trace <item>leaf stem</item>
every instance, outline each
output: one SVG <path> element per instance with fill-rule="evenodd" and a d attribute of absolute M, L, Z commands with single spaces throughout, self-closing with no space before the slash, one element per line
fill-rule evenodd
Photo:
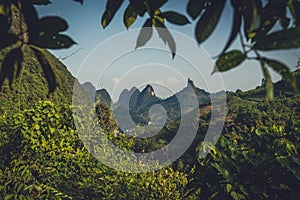
<path fill-rule="evenodd" d="M 266 66 L 266 64 L 257 51 L 255 51 L 256 56 L 257 54 L 257 59 L 259 60 L 265 79 L 265 83 L 266 97 L 266 101 L 270 101 L 274 100 L 274 86 L 272 82 L 270 74 Z"/>

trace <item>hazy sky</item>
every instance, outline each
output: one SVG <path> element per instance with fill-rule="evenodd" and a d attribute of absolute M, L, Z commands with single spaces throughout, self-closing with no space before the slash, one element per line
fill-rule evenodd
<path fill-rule="evenodd" d="M 134 50 L 136 39 L 139 31 L 134 28 L 140 28 L 144 22 L 146 18 L 139 18 L 128 33 L 123 24 L 123 12 L 129 2 L 125 1 L 121 8 L 109 26 L 105 30 L 100 26 L 100 21 L 105 5 L 105 0 L 85 0 L 83 5 L 71 1 L 51 0 L 53 5 L 45 6 L 38 6 L 39 16 L 57 15 L 66 19 L 70 27 L 66 33 L 70 35 L 78 44 L 69 49 L 52 51 L 52 53 L 58 57 L 64 57 L 69 55 L 81 48 L 74 56 L 62 61 L 73 75 L 79 78 L 80 82 L 90 81 L 99 88 L 106 87 L 112 95 L 115 100 L 122 89 L 134 86 L 141 88 L 148 83 L 154 84 L 154 88 L 159 96 L 165 97 L 170 95 L 185 87 L 188 76 L 193 79 L 196 86 L 212 91 L 223 89 L 234 91 L 238 89 L 246 90 L 254 88 L 261 83 L 262 73 L 258 63 L 254 61 L 247 61 L 237 68 L 225 73 L 220 74 L 210 75 L 213 69 L 213 62 L 210 58 L 216 56 L 224 46 L 230 30 L 232 18 L 230 6 L 227 5 L 221 21 L 211 37 L 199 48 L 195 41 L 194 34 L 195 21 L 191 24 L 183 26 L 175 26 L 166 22 L 166 26 L 173 30 L 172 33 L 176 41 L 178 54 L 173 61 L 167 47 L 163 44 L 154 30 L 154 36 L 149 44 L 140 49 Z M 270 57 L 280 59 L 294 70 L 297 62 L 297 58 L 295 54 L 300 54 L 300 49 L 294 49 L 286 51 L 274 51 L 267 54 Z M 170 9 L 175 9 L 179 12 L 187 15 L 185 9 L 187 1 L 177 0 L 169 0 L 169 2 L 162 7 L 164 12 Z M 279 80 L 280 76 L 272 72 L 273 81 Z M 232 48 L 237 47 L 239 43 L 237 41 Z"/>

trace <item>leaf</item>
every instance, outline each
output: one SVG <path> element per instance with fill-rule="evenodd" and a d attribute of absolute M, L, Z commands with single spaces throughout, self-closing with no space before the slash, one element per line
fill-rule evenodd
<path fill-rule="evenodd" d="M 20 74 L 22 66 L 23 58 L 23 54 L 21 48 L 16 48 L 12 50 L 5 56 L 0 73 L 0 87 L 1 89 L 6 78 L 7 79 L 8 79 L 10 87 L 11 87 L 12 90 L 12 85 L 14 78 L 17 78 Z"/>
<path fill-rule="evenodd" d="M 17 36 L 12 34 L 7 33 L 9 34 L 2 33 L 4 34 L 1 34 L 0 32 L 0 49 L 7 47 L 17 42 L 18 40 Z"/>
<path fill-rule="evenodd" d="M 84 1 L 85 0 L 74 0 L 72 1 L 78 2 L 82 5 Z"/>
<path fill-rule="evenodd" d="M 36 37 L 38 35 L 39 29 L 39 21 L 37 12 L 35 8 L 32 4 L 26 3 L 24 2 L 26 1 L 21 1 L 22 5 L 22 13 L 25 19 L 27 27 L 28 27 L 29 37 L 32 38 Z"/>
<path fill-rule="evenodd" d="M 248 0 L 246 9 L 243 11 L 244 27 L 244 32 L 247 39 L 252 38 L 256 35 L 256 30 L 259 28 L 261 19 L 260 19 L 261 1 L 259 0 L 255 0 L 253 1 L 249 1 Z"/>
<path fill-rule="evenodd" d="M 11 15 L 10 14 L 10 5 L 8 1 L 6 0 L 0 0 L 0 15 L 7 16 Z"/>
<path fill-rule="evenodd" d="M 190 23 L 188 19 L 185 16 L 175 12 L 171 11 L 168 11 L 166 12 L 161 13 L 157 16 L 159 16 L 166 19 L 168 21 L 174 24 L 179 25 L 185 25 L 189 23 Z"/>
<path fill-rule="evenodd" d="M 234 17 L 232 27 L 231 33 L 226 45 L 225 46 L 222 52 L 220 53 L 222 54 L 227 50 L 235 39 L 238 34 L 240 30 L 242 18 L 240 11 L 239 11 L 235 9 L 234 12 Z"/>
<path fill-rule="evenodd" d="M 212 73 L 212 74 L 219 71 L 220 72 L 228 71 L 229 70 L 236 67 L 242 63 L 245 59 L 246 57 L 241 51 L 237 50 L 233 50 L 223 54 L 222 54 L 216 62 L 216 64 L 215 68 Z"/>
<path fill-rule="evenodd" d="M 261 11 L 260 13 L 261 19 L 261 23 L 258 29 L 254 31 L 256 32 L 256 34 L 254 38 L 254 41 L 260 40 L 258 39 L 261 38 L 265 37 L 268 33 L 274 26 L 279 18 L 284 16 L 286 12 L 285 5 L 285 3 L 281 1 L 269 1 Z"/>
<path fill-rule="evenodd" d="M 230 184 L 226 184 L 226 189 L 227 193 L 230 193 L 232 190 L 232 185 Z"/>
<path fill-rule="evenodd" d="M 138 13 L 139 16 L 144 16 L 144 15 L 147 10 L 147 9 L 145 5 L 143 0 L 130 0 L 130 4 L 134 10 Z"/>
<path fill-rule="evenodd" d="M 156 10 L 163 6 L 167 1 L 168 3 L 168 0 L 150 0 L 146 1 L 148 4 L 149 9 L 150 13 L 148 13 L 152 16 Z M 140 1 L 142 0 L 137 0 Z"/>
<path fill-rule="evenodd" d="M 295 11 L 295 26 L 300 26 L 300 2 L 298 1 L 292 1 L 293 6 Z"/>
<path fill-rule="evenodd" d="M 280 17 L 279 20 L 280 25 L 283 29 L 287 29 L 289 25 L 291 20 L 289 19 L 291 18 L 285 17 Z"/>
<path fill-rule="evenodd" d="M 239 198 L 236 192 L 234 191 L 233 190 L 230 194 L 231 197 L 235 200 L 239 200 Z"/>
<path fill-rule="evenodd" d="M 53 3 L 49 0 L 31 0 L 31 3 L 37 5 L 46 5 L 51 4 Z"/>
<path fill-rule="evenodd" d="M 20 183 L 17 188 L 16 192 L 19 193 L 24 187 L 25 186 L 21 183 Z"/>
<path fill-rule="evenodd" d="M 137 12 L 133 9 L 131 5 L 129 5 L 126 9 L 124 13 L 123 20 L 123 22 L 126 28 L 128 29 L 136 20 L 137 16 Z"/>
<path fill-rule="evenodd" d="M 138 36 L 135 49 L 137 49 L 137 48 L 145 45 L 150 39 L 153 33 L 152 24 L 150 17 L 149 19 L 147 19 L 143 26 L 143 27 L 140 31 L 139 36 Z"/>
<path fill-rule="evenodd" d="M 286 29 L 288 30 L 283 30 L 272 33 L 261 39 L 257 41 L 253 47 L 253 49 L 262 50 L 272 50 L 287 49 L 296 48 L 300 47 L 300 27 L 295 27 L 297 28 Z"/>
<path fill-rule="evenodd" d="M 7 194 L 4 198 L 4 200 L 9 200 L 13 198 L 14 196 L 14 194 L 9 194 L 8 196 Z"/>
<path fill-rule="evenodd" d="M 196 30 L 195 33 L 197 41 L 200 44 L 208 38 L 215 28 L 219 20 L 226 1 L 224 0 L 214 0 L 210 3 L 212 4 L 209 6 L 201 17 L 196 26 Z"/>
<path fill-rule="evenodd" d="M 156 29 L 160 37 L 163 41 L 165 43 L 167 43 L 172 54 L 172 55 L 173 60 L 176 54 L 176 46 L 175 41 L 168 29 L 164 26 L 164 24 L 160 21 L 156 19 L 155 18 L 156 25 Z"/>
<path fill-rule="evenodd" d="M 7 38 L 10 34 L 9 35 L 9 30 L 11 26 L 11 22 L 10 17 L 9 17 L 11 13 L 10 14 L 9 3 L 5 0 L 6 1 L 0 0 L 0 36 L 0 49 L 4 48 L 4 47 L 8 46 L 10 39 L 8 42 L 7 39 L 9 38 Z"/>
<path fill-rule="evenodd" d="M 282 76 L 284 80 L 285 80 L 291 84 L 292 88 L 296 91 L 297 91 L 296 80 L 295 78 L 288 67 L 283 63 L 279 61 L 271 59 L 265 58 L 263 58 L 263 59 L 267 65 L 271 67 L 271 68 Z"/>
<path fill-rule="evenodd" d="M 187 7 L 187 11 L 190 16 L 195 20 L 200 14 L 201 12 L 204 8 L 206 1 L 207 0 L 189 0 Z"/>
<path fill-rule="evenodd" d="M 279 61 L 266 58 L 263 58 L 263 59 L 267 65 L 268 65 L 274 70 L 278 73 L 282 75 L 283 76 L 288 73 L 290 73 L 290 69 L 284 64 Z"/>
<path fill-rule="evenodd" d="M 124 0 L 108 0 L 106 6 L 106 10 L 105 10 L 101 20 L 102 27 L 105 28 L 107 27 L 115 15 L 117 11 L 120 7 Z"/>
<path fill-rule="evenodd" d="M 48 84 L 48 94 L 53 93 L 55 90 L 57 86 L 57 84 L 56 80 L 55 75 L 49 62 L 42 52 L 37 48 L 33 47 L 30 49 L 32 49 L 35 54 L 35 55 L 43 70 L 46 80 Z"/>
<path fill-rule="evenodd" d="M 59 49 L 68 48 L 76 44 L 69 36 L 61 34 L 55 35 L 57 34 L 44 34 L 46 35 L 42 35 L 34 39 L 31 43 L 32 44 L 42 48 L 55 49 Z"/>
<path fill-rule="evenodd" d="M 68 29 L 68 25 L 66 21 L 63 19 L 59 17 L 53 16 L 49 17 L 45 17 L 39 20 L 40 30 L 40 34 L 41 32 L 52 33 L 58 33 L 62 31 L 64 31 Z"/>

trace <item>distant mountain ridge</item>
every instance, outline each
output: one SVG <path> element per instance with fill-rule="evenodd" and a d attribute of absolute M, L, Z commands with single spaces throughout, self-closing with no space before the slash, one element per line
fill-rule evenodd
<path fill-rule="evenodd" d="M 117 122 L 123 124 L 122 126 L 127 129 L 131 129 L 134 128 L 135 124 L 146 124 L 150 122 L 149 115 L 149 111 L 152 106 L 156 104 L 163 106 L 166 111 L 167 116 L 169 121 L 177 119 L 182 115 L 180 114 L 185 114 L 193 110 L 195 106 L 198 106 L 206 103 L 210 101 L 210 93 L 209 93 L 202 89 L 197 88 L 192 80 L 188 78 L 186 87 L 180 91 L 168 98 L 164 99 L 160 98 L 156 96 L 154 88 L 149 84 L 141 91 L 135 87 L 133 87 L 129 90 L 125 89 L 120 93 L 118 101 L 116 103 L 112 103 L 111 97 L 105 89 L 96 90 L 96 89 L 91 83 L 87 82 L 82 85 L 83 87 L 89 95 L 92 101 L 96 101 L 101 102 L 113 108 L 114 116 Z M 190 108 L 186 106 L 186 113 L 181 113 L 181 104 L 190 105 L 194 99 L 198 100 L 197 104 Z M 157 116 L 152 116 L 159 120 L 161 113 L 158 113 Z M 181 98 L 180 102 L 177 100 Z"/>

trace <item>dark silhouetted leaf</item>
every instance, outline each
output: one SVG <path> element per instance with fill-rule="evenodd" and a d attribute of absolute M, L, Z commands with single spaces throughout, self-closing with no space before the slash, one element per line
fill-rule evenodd
<path fill-rule="evenodd" d="M 159 14 L 158 16 L 159 16 L 166 19 L 168 21 L 174 24 L 181 25 L 185 25 L 189 23 L 190 23 L 188 19 L 185 16 L 178 13 L 171 11 L 167 11 L 169 12 L 164 12 Z"/>
<path fill-rule="evenodd" d="M 9 5 L 8 1 L 4 0 L 1 0 L 0 3 L 0 28 L 0 49 L 6 46 L 7 45 L 2 43 L 6 43 L 6 38 L 4 38 L 8 36 L 8 34 L 11 24 L 11 21 L 9 17 L 10 16 L 10 12 Z"/>
<path fill-rule="evenodd" d="M 297 91 L 296 80 L 295 78 L 288 67 L 283 63 L 279 61 L 271 59 L 265 58 L 263 58 L 264 62 L 283 77 L 283 79 L 289 82 L 295 91 Z"/>
<path fill-rule="evenodd" d="M 296 26 L 300 26 L 300 2 L 298 1 L 294 1 L 296 0 L 292 1 L 293 6 L 295 11 L 295 24 Z"/>
<path fill-rule="evenodd" d="M 75 44 L 76 44 L 69 36 L 60 34 L 58 35 L 46 34 L 40 36 L 30 43 L 32 44 L 42 48 L 55 49 L 59 49 L 68 48 Z"/>
<path fill-rule="evenodd" d="M 29 36 L 32 40 L 33 39 L 38 35 L 39 31 L 39 22 L 38 15 L 36 10 L 32 4 L 28 3 L 28 1 L 21 1 L 22 3 L 22 9 L 23 7 L 22 13 L 24 17 L 26 22 L 26 26 L 28 27 Z"/>
<path fill-rule="evenodd" d="M 1 89 L 5 79 L 8 79 L 10 87 L 11 87 L 12 90 L 12 85 L 14 78 L 17 78 L 20 74 L 22 66 L 23 58 L 23 54 L 21 49 L 20 48 L 16 48 L 12 50 L 6 55 L 2 64 L 2 66 L 0 74 L 0 87 Z"/>
<path fill-rule="evenodd" d="M 285 49 L 296 48 L 300 47 L 300 27 L 295 27 L 297 28 L 293 28 L 285 30 L 275 32 L 270 34 L 256 42 L 256 43 L 253 48 L 255 49 L 262 50 L 274 50 Z"/>
<path fill-rule="evenodd" d="M 281 26 L 283 29 L 287 29 L 289 25 L 291 20 L 289 19 L 291 18 L 285 17 L 280 17 L 279 22 Z"/>
<path fill-rule="evenodd" d="M 7 16 L 11 15 L 10 14 L 10 6 L 9 1 L 5 0 L 0 0 L 0 15 Z"/>
<path fill-rule="evenodd" d="M 224 0 L 213 0 L 209 6 L 201 17 L 196 26 L 196 30 L 195 33 L 197 41 L 200 44 L 208 38 L 215 28 L 219 20 L 226 1 Z"/>
<path fill-rule="evenodd" d="M 37 48 L 32 48 L 33 51 L 38 61 L 42 67 L 46 80 L 48 84 L 48 93 L 53 93 L 55 90 L 57 86 L 57 84 L 56 80 L 55 75 L 49 62 L 42 52 Z"/>
<path fill-rule="evenodd" d="M 59 17 L 53 16 L 49 17 L 45 17 L 39 20 L 40 29 L 40 33 L 38 34 L 41 34 L 41 32 L 48 33 L 58 33 L 62 31 L 64 31 L 68 29 L 68 25 L 66 21 L 63 19 Z"/>
<path fill-rule="evenodd" d="M 84 1 L 85 0 L 75 0 L 73 1 L 78 2 L 82 5 Z"/>
<path fill-rule="evenodd" d="M 39 5 L 45 5 L 52 4 L 50 0 L 31 0 L 32 4 Z"/>
<path fill-rule="evenodd" d="M 101 22 L 103 28 L 106 28 L 109 24 L 115 15 L 117 11 L 120 7 L 124 0 L 108 0 L 106 5 L 106 9 L 102 17 Z"/>
<path fill-rule="evenodd" d="M 144 16 L 144 15 L 147 10 L 147 9 L 145 5 L 143 0 L 130 0 L 130 4 L 134 10 L 138 13 L 139 16 Z"/>
<path fill-rule="evenodd" d="M 234 10 L 234 16 L 231 33 L 226 45 L 225 44 L 224 50 L 220 53 L 222 54 L 227 50 L 235 39 L 238 34 L 240 30 L 242 18 L 240 11 L 236 10 Z"/>
<path fill-rule="evenodd" d="M 9 30 L 11 25 L 9 17 L 4 15 L 5 14 L 9 14 L 9 11 L 5 9 L 5 7 L 6 5 L 2 3 L 1 5 L 0 3 L 0 13 L 1 11 L 0 18 L 0 49 L 4 48 L 14 43 L 18 40 L 17 36 L 14 35 L 9 33 Z"/>
<path fill-rule="evenodd" d="M 244 54 L 241 51 L 237 50 L 232 50 L 220 56 L 218 60 L 216 61 L 216 65 L 214 70 L 213 70 L 212 74 L 219 71 L 220 72 L 228 71 L 229 70 L 236 67 L 242 63 L 245 59 L 246 58 Z"/>
<path fill-rule="evenodd" d="M 256 41 L 260 39 L 261 38 L 265 37 L 274 26 L 279 18 L 285 16 L 286 11 L 285 7 L 285 3 L 282 1 L 269 1 L 261 11 L 260 14 L 261 18 L 261 22 L 260 26 L 256 31 L 255 29 L 256 34 L 254 38 L 254 41 Z"/>
<path fill-rule="evenodd" d="M 12 34 L 1 34 L 0 32 L 0 49 L 7 47 L 17 42 L 18 40 L 17 36 L 16 36 Z"/>
<path fill-rule="evenodd" d="M 123 22 L 126 28 L 128 29 L 135 21 L 137 17 L 137 12 L 133 9 L 131 5 L 129 5 L 126 9 L 124 13 L 123 20 Z"/>
<path fill-rule="evenodd" d="M 206 0 L 189 0 L 187 7 L 187 11 L 190 16 L 195 20 L 200 14 L 203 9 L 206 2 Z"/>
<path fill-rule="evenodd" d="M 162 6 L 167 2 L 169 1 L 167 0 L 150 0 L 146 1 L 148 5 L 150 13 L 148 13 L 152 16 L 156 10 L 160 8 Z"/>
<path fill-rule="evenodd" d="M 176 44 L 174 40 L 174 39 L 169 31 L 164 25 L 164 24 L 160 22 L 162 21 L 160 21 L 156 19 L 155 18 L 156 25 L 156 29 L 160 37 L 163 41 L 165 43 L 167 43 L 172 54 L 172 56 L 173 60 L 176 54 Z"/>
<path fill-rule="evenodd" d="M 279 61 L 266 58 L 263 58 L 263 59 L 267 65 L 268 65 L 274 70 L 278 73 L 282 75 L 283 76 L 288 73 L 290 73 L 290 69 L 284 64 Z"/>
<path fill-rule="evenodd" d="M 256 35 L 256 31 L 260 26 L 261 16 L 260 18 L 261 6 L 262 6 L 260 0 L 255 0 L 253 1 L 249 1 L 248 0 L 246 9 L 243 11 L 244 29 L 244 33 L 247 39 L 252 38 Z"/>
<path fill-rule="evenodd" d="M 153 33 L 152 24 L 152 23 L 151 19 L 147 19 L 143 26 L 143 27 L 140 31 L 139 35 L 137 39 L 136 46 L 135 48 L 137 48 L 145 45 L 150 39 Z"/>

